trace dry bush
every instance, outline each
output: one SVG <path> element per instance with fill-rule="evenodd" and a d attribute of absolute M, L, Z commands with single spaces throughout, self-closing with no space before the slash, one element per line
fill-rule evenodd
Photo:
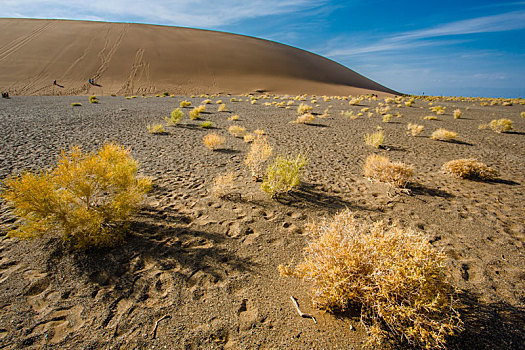
<path fill-rule="evenodd" d="M 266 134 L 266 132 L 264 130 L 260 129 L 256 129 L 255 131 L 254 129 L 254 134 L 259 135 L 257 136 L 262 136 Z"/>
<path fill-rule="evenodd" d="M 453 111 L 453 115 L 455 119 L 460 119 L 462 114 L 461 110 L 460 109 L 456 109 Z"/>
<path fill-rule="evenodd" d="M 165 130 L 163 125 L 161 124 L 148 124 L 147 127 L 149 133 L 154 134 L 161 134 L 165 133 Z"/>
<path fill-rule="evenodd" d="M 520 115 L 522 118 L 525 118 L 525 112 L 521 112 Z"/>
<path fill-rule="evenodd" d="M 390 122 L 392 120 L 393 116 L 392 114 L 387 114 L 383 115 L 382 121 L 385 122 Z"/>
<path fill-rule="evenodd" d="M 225 142 L 225 138 L 217 134 L 213 133 L 211 134 L 205 135 L 203 138 L 203 142 L 205 146 L 209 149 L 213 151 L 218 149 L 222 146 L 223 146 Z"/>
<path fill-rule="evenodd" d="M 246 129 L 247 128 L 236 125 L 233 125 L 228 128 L 228 132 L 233 136 L 235 137 L 242 138 L 246 133 Z"/>
<path fill-rule="evenodd" d="M 213 122 L 211 121 L 205 121 L 200 124 L 201 129 L 202 128 L 212 128 L 213 126 Z"/>
<path fill-rule="evenodd" d="M 49 235 L 59 235 L 74 249 L 86 249 L 92 247 L 110 246 L 119 242 L 125 237 L 130 218 L 136 211 L 145 194 L 149 191 L 151 184 L 150 179 L 139 179 L 135 176 L 139 165 L 130 157 L 129 150 L 114 144 L 107 144 L 95 153 L 83 153 L 80 148 L 74 146 L 70 152 L 63 151 L 56 167 L 50 170 L 38 173 L 26 172 L 18 177 L 10 177 L 5 180 L 1 196 L 12 209 L 17 218 L 18 228 L 10 231 L 9 235 L 24 238 Z"/>
<path fill-rule="evenodd" d="M 513 130 L 513 122 L 509 119 L 502 118 L 497 120 L 492 120 L 489 125 L 492 130 L 499 133 L 503 133 L 508 132 Z"/>
<path fill-rule="evenodd" d="M 446 107 L 440 106 L 436 106 L 429 108 L 434 112 L 439 115 L 443 115 L 445 112 Z"/>
<path fill-rule="evenodd" d="M 362 99 L 358 97 L 357 98 L 353 98 L 349 101 L 349 105 L 353 105 L 358 106 L 362 101 Z"/>
<path fill-rule="evenodd" d="M 218 112 L 223 112 L 227 111 L 226 104 L 222 103 L 223 104 L 220 104 L 218 108 Z"/>
<path fill-rule="evenodd" d="M 467 179 L 472 179 L 491 180 L 498 176 L 498 171 L 489 167 L 485 164 L 475 159 L 457 159 L 448 162 L 443 165 L 443 170 L 447 173 L 460 178 Z"/>
<path fill-rule="evenodd" d="M 221 199 L 228 198 L 236 195 L 240 196 L 240 190 L 235 182 L 237 175 L 233 172 L 229 172 L 225 174 L 220 176 L 219 176 L 214 179 L 214 183 L 211 192 L 214 197 Z"/>
<path fill-rule="evenodd" d="M 186 100 L 185 101 L 181 101 L 180 103 L 180 107 L 183 108 L 189 107 L 191 106 L 191 102 Z"/>
<path fill-rule="evenodd" d="M 483 124 L 479 124 L 478 127 L 479 130 L 485 130 L 489 128 L 489 125 L 487 124 L 481 123 Z"/>
<path fill-rule="evenodd" d="M 300 104 L 297 109 L 298 114 L 304 114 L 312 111 L 313 107 L 309 105 L 301 103 Z"/>
<path fill-rule="evenodd" d="M 248 152 L 247 156 L 245 160 L 245 164 L 249 169 L 252 176 L 256 181 L 262 179 L 263 176 L 262 171 L 264 164 L 272 154 L 273 150 L 273 147 L 271 147 L 266 138 L 259 134 L 258 136 L 252 143 Z"/>
<path fill-rule="evenodd" d="M 426 116 L 422 118 L 425 120 L 437 120 L 439 119 L 435 116 Z"/>
<path fill-rule="evenodd" d="M 199 119 L 200 115 L 200 109 L 196 107 L 197 108 L 195 108 L 189 112 L 189 116 L 191 120 L 195 120 Z"/>
<path fill-rule="evenodd" d="M 273 163 L 269 165 L 263 181 L 261 185 L 261 189 L 275 199 L 280 195 L 289 192 L 300 185 L 302 171 L 308 162 L 306 156 L 299 154 L 295 157 L 282 157 L 280 156 L 276 157 Z"/>
<path fill-rule="evenodd" d="M 202 104 L 197 107 L 195 107 L 195 111 L 196 110 L 200 113 L 202 113 L 206 111 L 206 106 Z"/>
<path fill-rule="evenodd" d="M 374 154 L 372 154 L 366 158 L 363 168 L 364 174 L 368 179 L 375 181 L 387 183 L 395 187 L 402 188 L 406 187 L 414 173 L 413 166 L 398 162 L 392 162 L 386 157 Z"/>
<path fill-rule="evenodd" d="M 243 137 L 244 142 L 246 143 L 250 143 L 254 141 L 256 137 L 255 134 L 251 133 L 246 133 Z"/>
<path fill-rule="evenodd" d="M 234 115 L 229 117 L 226 119 L 230 121 L 235 121 L 239 120 L 239 116 L 238 115 Z"/>
<path fill-rule="evenodd" d="M 452 131 L 447 130 L 442 128 L 440 128 L 436 130 L 431 134 L 431 139 L 445 141 L 450 141 L 454 140 L 457 136 L 457 133 Z"/>
<path fill-rule="evenodd" d="M 407 128 L 412 136 L 416 136 L 420 134 L 424 130 L 424 126 L 422 125 L 415 124 L 411 123 L 408 123 Z"/>
<path fill-rule="evenodd" d="M 70 106 L 77 107 L 82 106 L 82 104 L 78 102 L 74 102 L 70 104 L 72 105 Z"/>
<path fill-rule="evenodd" d="M 294 122 L 298 124 L 309 124 L 313 122 L 315 118 L 312 114 L 308 113 L 307 114 L 303 114 L 297 117 L 297 118 Z"/>
<path fill-rule="evenodd" d="M 367 133 L 364 138 L 365 140 L 366 145 L 375 147 L 376 148 L 380 148 L 384 142 L 385 138 L 384 132 L 381 130 L 378 131 L 371 134 Z"/>
<path fill-rule="evenodd" d="M 184 114 L 180 108 L 174 109 L 171 113 L 170 117 L 165 117 L 165 120 L 168 126 L 174 126 L 178 124 L 182 121 Z"/>
<path fill-rule="evenodd" d="M 100 103 L 99 102 L 96 96 L 93 95 L 89 97 L 89 103 L 96 104 Z"/>
<path fill-rule="evenodd" d="M 203 105 L 212 103 L 212 100 L 208 99 L 205 100 L 200 103 Z"/>
<path fill-rule="evenodd" d="M 313 301 L 316 306 L 332 312 L 340 312 L 359 306 L 361 314 L 361 320 L 366 327 L 369 335 L 368 344 L 375 347 L 390 341 L 399 345 L 400 341 L 426 348 L 445 348 L 446 336 L 458 333 L 462 330 L 462 323 L 456 310 L 458 306 L 455 290 L 447 279 L 447 270 L 446 255 L 432 246 L 424 234 L 395 224 L 389 226 L 381 220 L 371 224 L 357 220 L 350 211 L 346 210 L 331 219 L 308 225 L 308 232 L 312 237 L 310 244 L 305 248 L 304 261 L 294 268 L 286 266 L 278 266 L 282 275 L 293 275 L 313 283 L 314 292 Z"/>

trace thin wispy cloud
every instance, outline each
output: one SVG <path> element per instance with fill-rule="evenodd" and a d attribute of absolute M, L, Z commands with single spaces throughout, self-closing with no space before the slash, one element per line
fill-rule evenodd
<path fill-rule="evenodd" d="M 205 28 L 213 28 L 231 24 L 244 20 L 294 12 L 307 11 L 321 7 L 326 1 L 302 0 L 257 0 L 253 1 L 235 0 L 197 0 L 193 1 L 177 0 L 168 0 L 160 2 L 155 2 L 143 0 L 128 1 L 124 0 L 92 0 L 88 2 L 76 0 L 2 0 L 2 6 L 0 6 L 0 17 L 56 18 L 65 19 L 96 19 L 108 21 L 134 21 L 139 22 Z"/>
<path fill-rule="evenodd" d="M 331 57 L 342 57 L 375 52 L 386 51 L 409 49 L 425 46 L 442 45 L 446 43 L 438 40 L 431 41 L 427 39 L 443 38 L 446 37 L 481 33 L 500 32 L 521 29 L 525 28 L 525 11 L 515 11 L 513 12 L 458 21 L 442 24 L 434 27 L 396 34 L 380 40 L 372 44 L 352 47 L 332 49 L 325 51 L 324 54 Z M 449 39 L 446 44 L 455 44 L 459 41 L 451 42 Z"/>

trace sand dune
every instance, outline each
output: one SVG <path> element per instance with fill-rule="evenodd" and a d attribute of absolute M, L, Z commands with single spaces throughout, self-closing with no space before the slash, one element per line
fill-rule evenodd
<path fill-rule="evenodd" d="M 344 95 L 373 93 L 390 94 L 395 92 L 331 60 L 309 52 L 271 41 L 226 33 L 184 28 L 136 24 L 54 20 L 16 19 L 0 19 L 0 90 L 17 95 L 74 95 L 94 93 L 98 95 L 156 93 L 167 91 L 174 94 L 215 93 L 222 92 L 243 93 L 261 90 L 275 93 Z M 88 83 L 91 77 L 101 86 L 94 86 Z M 63 87 L 53 85 L 54 80 Z"/>

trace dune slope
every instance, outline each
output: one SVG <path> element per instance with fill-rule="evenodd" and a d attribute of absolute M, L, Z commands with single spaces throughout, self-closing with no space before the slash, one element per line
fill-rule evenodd
<path fill-rule="evenodd" d="M 129 94 L 168 92 L 175 94 L 214 93 L 220 92 L 243 93 L 259 91 L 295 94 L 357 94 L 368 93 L 391 94 L 395 92 L 331 60 L 309 52 L 274 42 L 255 38 L 219 32 L 173 27 L 137 24 L 55 20 L 15 19 L 0 19 L 0 90 L 20 95 L 28 95 Z M 88 84 L 91 77 L 99 86 Z M 60 86 L 52 85 L 55 79 Z"/>

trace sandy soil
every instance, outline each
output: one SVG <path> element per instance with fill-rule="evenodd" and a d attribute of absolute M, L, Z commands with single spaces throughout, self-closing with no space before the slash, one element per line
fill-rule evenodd
<path fill-rule="evenodd" d="M 417 101 L 413 108 L 393 108 L 404 115 L 384 124 L 378 115 L 351 120 L 339 112 L 377 106 L 377 102 L 364 102 L 362 106 L 349 106 L 347 101 L 320 102 L 313 112 L 321 113 L 330 106 L 330 116 L 311 125 L 290 124 L 296 117 L 297 100 L 291 110 L 262 104 L 273 100 L 259 100 L 254 106 L 246 102 L 232 102 L 224 95 L 229 112 L 217 112 L 217 104 L 209 105 L 203 117 L 214 122 L 216 132 L 227 137 L 225 150 L 211 153 L 200 141 L 207 132 L 185 118 L 187 124 L 170 128 L 166 135 L 149 135 L 145 125 L 161 121 L 184 99 L 199 104 L 202 98 L 142 98 L 102 97 L 99 104 L 89 104 L 86 97 L 18 97 L 0 101 L 0 178 L 29 167 L 37 168 L 52 166 L 60 150 L 77 144 L 90 151 L 110 140 L 132 148 L 132 154 L 141 164 L 141 174 L 153 177 L 155 185 L 134 223 L 125 245 L 100 251 L 74 254 L 64 250 L 57 238 L 25 241 L 0 236 L 0 348 L 136 349 L 140 348 L 205 349 L 361 349 L 367 333 L 352 314 L 334 316 L 311 307 L 309 284 L 292 278 L 279 278 L 277 265 L 300 260 L 308 238 L 304 230 L 307 223 L 348 207 L 364 220 L 399 220 L 405 225 L 427 232 L 434 246 L 445 251 L 450 260 L 452 281 L 460 290 L 466 307 L 462 312 L 466 330 L 461 336 L 450 340 L 450 349 L 524 349 L 525 340 L 525 185 L 525 120 L 518 115 L 525 110 L 524 105 L 483 107 L 475 103 L 443 102 L 448 111 L 437 120 L 421 120 L 431 113 L 426 102 Z M 229 135 L 226 128 L 234 123 L 250 129 L 264 129 L 277 153 L 307 152 L 310 161 L 301 188 L 279 202 L 271 200 L 250 177 L 243 164 L 249 145 Z M 388 196 L 389 186 L 368 182 L 361 173 L 365 157 L 374 152 L 414 165 L 418 175 L 409 195 Z M 452 159 L 474 157 L 498 169 L 502 175 L 494 182 L 474 182 L 449 177 L 440 171 L 442 164 Z M 211 195 L 212 178 L 228 171 L 238 171 L 242 200 L 218 200 Z M 514 120 L 515 132 L 504 134 L 478 129 L 478 125 L 503 116 Z M 385 149 L 375 150 L 364 144 L 363 134 L 374 131 L 380 125 L 386 133 Z M 431 132 L 440 127 L 458 132 L 458 143 L 430 140 Z M 418 138 L 405 135 L 407 122 L 425 125 L 425 131 Z M 299 317 L 289 298 L 296 297 L 303 311 L 314 314 L 318 322 Z M 10 226 L 12 219 L 3 204 L 0 208 L 0 223 Z M 463 111 L 463 118 L 454 120 L 450 112 L 457 106 Z M 226 120 L 233 112 L 241 117 L 237 123 Z M 83 102 L 83 107 L 71 107 L 71 102 Z"/>
<path fill-rule="evenodd" d="M 0 91 L 7 91 L 14 95 L 71 95 L 94 94 L 100 95 L 121 94 L 162 93 L 168 90 L 171 94 L 190 95 L 198 92 L 217 93 L 221 92 L 240 93 L 261 90 L 277 93 L 354 94 L 365 94 L 375 91 L 385 94 L 393 91 L 329 59 L 289 46 L 261 39 L 226 33 L 175 27 L 122 23 L 111 23 L 79 21 L 19 19 L 0 19 Z M 88 83 L 89 79 L 94 79 L 96 85 Z M 52 85 L 55 79 L 58 85 Z"/>

